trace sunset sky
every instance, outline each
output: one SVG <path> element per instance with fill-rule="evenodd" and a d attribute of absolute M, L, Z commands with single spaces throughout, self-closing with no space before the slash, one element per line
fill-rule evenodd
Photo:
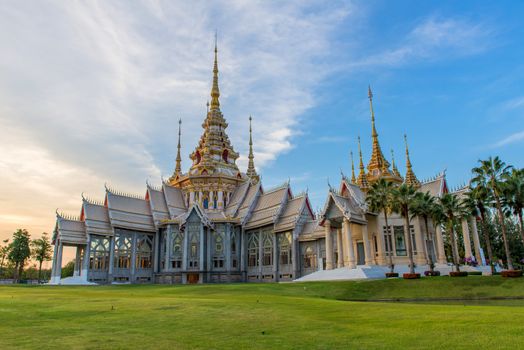
<path fill-rule="evenodd" d="M 401 173 L 405 171 L 403 134 L 407 132 L 414 170 L 419 179 L 429 178 L 446 169 L 450 187 L 466 182 L 477 159 L 497 154 L 507 163 L 523 167 L 524 131 L 524 2 L 438 1 L 374 1 L 279 2 L 261 1 L 3 1 L 0 7 L 0 239 L 8 238 L 16 228 L 27 228 L 34 237 L 54 229 L 55 209 L 79 215 L 82 193 L 102 201 L 105 183 L 124 192 L 144 194 L 146 180 L 155 185 L 173 173 L 178 122 L 182 117 L 183 170 L 190 166 L 188 155 L 197 144 L 210 90 L 214 36 L 218 32 L 221 108 L 229 124 L 228 133 L 236 150 L 242 154 L 238 164 L 245 171 L 248 142 L 248 117 L 252 114 L 255 161 L 266 189 L 289 180 L 295 192 L 308 189 L 315 210 L 323 206 L 328 184 L 338 185 L 341 171 L 350 175 L 349 151 L 357 152 L 356 138 L 361 135 L 366 164 L 370 154 L 370 123 L 367 90 L 371 84 L 381 146 L 388 159 L 393 148 Z"/>

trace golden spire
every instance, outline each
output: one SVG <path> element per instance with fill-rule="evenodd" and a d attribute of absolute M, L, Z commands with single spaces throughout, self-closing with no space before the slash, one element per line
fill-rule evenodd
<path fill-rule="evenodd" d="M 402 179 L 402 177 L 396 165 L 394 158 L 394 153 L 393 149 L 391 149 L 392 169 L 393 175 L 397 176 L 398 178 Z"/>
<path fill-rule="evenodd" d="M 421 186 L 419 181 L 416 177 L 412 169 L 412 166 L 410 160 L 408 146 L 407 140 L 407 136 L 406 134 L 404 135 L 406 154 L 406 170 L 405 183 L 412 186 L 417 187 Z"/>
<path fill-rule="evenodd" d="M 368 88 L 368 95 L 370 106 L 371 119 L 372 127 L 372 153 L 371 158 L 367 167 L 368 171 L 368 175 L 371 181 L 377 180 L 380 177 L 385 175 L 390 176 L 389 166 L 390 166 L 389 162 L 385 159 L 381 150 L 380 145 L 378 139 L 378 134 L 376 130 L 374 113 L 373 106 L 373 95 L 370 85 Z"/>
<path fill-rule="evenodd" d="M 356 184 L 356 179 L 354 165 L 353 153 L 354 152 L 350 151 L 351 165 L 352 172 L 351 181 L 352 184 Z"/>
<path fill-rule="evenodd" d="M 363 162 L 362 153 L 361 149 L 360 136 L 358 138 L 358 145 L 360 161 L 360 171 L 357 179 L 357 183 L 362 189 L 366 189 L 369 185 L 367 179 Z"/>
<path fill-rule="evenodd" d="M 215 33 L 215 47 L 214 51 L 215 55 L 214 59 L 213 76 L 213 81 L 211 93 L 211 110 L 215 109 L 219 109 L 220 104 L 219 102 L 219 98 L 220 94 L 218 84 L 218 76 L 217 43 L 217 33 Z"/>
<path fill-rule="evenodd" d="M 182 122 L 180 118 L 179 120 L 178 137 L 177 152 L 176 161 L 176 165 L 174 173 L 171 177 L 170 180 L 174 180 L 176 181 L 178 177 L 182 174 L 181 165 L 181 124 Z"/>
<path fill-rule="evenodd" d="M 250 178 L 256 182 L 258 182 L 259 178 L 254 165 L 254 161 L 252 136 L 252 118 L 250 115 L 249 120 L 249 143 L 248 168 L 246 173 Z"/>

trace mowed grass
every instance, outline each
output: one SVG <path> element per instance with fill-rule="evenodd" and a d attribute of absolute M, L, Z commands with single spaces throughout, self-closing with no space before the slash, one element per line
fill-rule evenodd
<path fill-rule="evenodd" d="M 125 349 L 134 348 L 157 349 L 449 349 L 518 349 L 524 347 L 524 302 L 518 300 L 512 305 L 482 305 L 364 302 L 346 301 L 357 299 L 374 299 L 524 297 L 524 279 L 504 279 L 496 277 L 428 278 L 414 281 L 396 280 L 270 284 L 239 284 L 182 286 L 143 285 L 79 287 L 49 286 L 0 286 L 0 349 L 28 348 L 43 349 Z"/>

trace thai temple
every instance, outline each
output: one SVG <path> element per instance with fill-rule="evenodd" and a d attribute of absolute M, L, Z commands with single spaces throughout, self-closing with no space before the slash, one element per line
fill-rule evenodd
<path fill-rule="evenodd" d="M 105 199 L 99 203 L 82 195 L 80 216 L 74 217 L 58 213 L 53 237 L 54 251 L 51 284 L 61 284 L 63 247 L 76 247 L 74 279 L 86 283 L 163 283 L 168 284 L 267 281 L 292 281 L 307 275 L 337 269 L 354 270 L 370 267 L 386 267 L 391 255 L 395 265 L 408 265 L 405 220 L 393 212 L 388 218 L 389 227 L 385 226 L 384 214 L 371 212 L 366 204 L 366 192 L 373 183 L 382 178 L 397 184 L 408 183 L 420 190 L 439 197 L 448 190 L 444 172 L 427 181 L 419 182 L 412 168 L 406 139 L 406 172 L 402 177 L 392 156 L 390 164 L 382 152 L 376 128 L 371 88 L 369 89 L 372 147 L 370 161 L 365 168 L 359 139 L 359 171 L 357 176 L 353 163 L 351 178 L 342 175 L 339 188 L 329 188 L 323 212 L 314 214 L 307 193 L 294 194 L 288 182 L 276 188 L 265 189 L 255 168 L 250 117 L 248 167 L 244 173 L 236 164 L 239 155 L 234 149 L 227 134 L 228 125 L 220 109 L 218 75 L 217 49 L 215 45 L 211 100 L 203 125 L 202 135 L 190 157 L 191 165 L 186 174 L 182 170 L 181 147 L 181 124 L 179 120 L 177 153 L 174 173 L 158 187 L 147 183 L 144 196 L 130 195 L 105 186 Z M 415 263 L 423 267 L 432 261 L 438 264 L 447 264 L 442 227 L 430 223 L 427 233 L 422 218 L 413 218 L 409 230 L 413 243 Z M 481 252 L 475 219 L 462 222 L 465 255 L 479 260 Z"/>

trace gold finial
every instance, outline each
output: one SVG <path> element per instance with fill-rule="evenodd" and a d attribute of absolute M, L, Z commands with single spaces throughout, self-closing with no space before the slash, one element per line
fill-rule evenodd
<path fill-rule="evenodd" d="M 373 96 L 373 94 L 370 85 L 368 87 L 368 96 L 370 103 L 370 107 L 372 126 L 372 136 L 373 138 L 377 138 L 378 137 L 378 133 L 376 132 L 375 123 L 374 111 L 372 102 Z M 378 139 L 376 142 L 378 143 Z M 373 140 L 374 142 L 376 141 L 374 140 Z"/>
<path fill-rule="evenodd" d="M 405 144 L 406 156 L 406 170 L 405 183 L 409 185 L 411 185 L 415 187 L 419 187 L 420 186 L 420 182 L 419 181 L 416 177 L 412 169 L 412 165 L 410 161 L 408 145 L 407 139 L 407 135 L 405 133 L 404 135 Z"/>
<path fill-rule="evenodd" d="M 391 149 L 392 169 L 393 175 L 397 176 L 398 178 L 402 179 L 402 177 L 396 165 L 394 157 L 394 153 L 393 149 Z"/>
<path fill-rule="evenodd" d="M 253 180 L 258 181 L 259 177 L 256 171 L 254 164 L 254 160 L 253 149 L 252 144 L 253 146 L 252 137 L 252 118 L 250 115 L 249 120 L 249 151 L 248 160 L 249 158 L 248 164 L 248 168 L 246 174 Z"/>
<path fill-rule="evenodd" d="M 354 165 L 353 153 L 354 152 L 350 151 L 351 165 L 352 172 L 351 181 L 352 184 L 356 184 L 356 179 Z"/>
<path fill-rule="evenodd" d="M 181 119 L 179 119 L 178 136 L 177 152 L 176 163 L 175 171 L 174 173 L 170 180 L 176 180 L 177 176 L 180 176 L 182 172 L 181 167 L 181 123 L 182 123 Z"/>
<path fill-rule="evenodd" d="M 360 169 L 359 175 L 357 180 L 357 184 L 363 189 L 368 188 L 368 183 L 367 179 L 363 162 L 363 160 L 361 148 L 360 135 L 358 138 L 358 145 L 360 161 L 359 167 Z"/>
<path fill-rule="evenodd" d="M 372 129 L 372 153 L 371 158 L 368 164 L 368 172 L 370 181 L 374 181 L 383 176 L 390 176 L 389 163 L 385 158 L 382 153 L 379 142 L 375 124 L 375 119 L 373 105 L 373 94 L 370 86 L 368 86 L 368 96 L 370 105 L 370 109 Z"/>
<path fill-rule="evenodd" d="M 214 55 L 213 77 L 213 83 L 211 93 L 211 110 L 218 109 L 219 109 L 220 104 L 219 102 L 219 98 L 220 94 L 218 84 L 218 74 L 217 43 L 217 33 L 215 33 L 215 46 L 214 51 L 215 57 Z"/>

